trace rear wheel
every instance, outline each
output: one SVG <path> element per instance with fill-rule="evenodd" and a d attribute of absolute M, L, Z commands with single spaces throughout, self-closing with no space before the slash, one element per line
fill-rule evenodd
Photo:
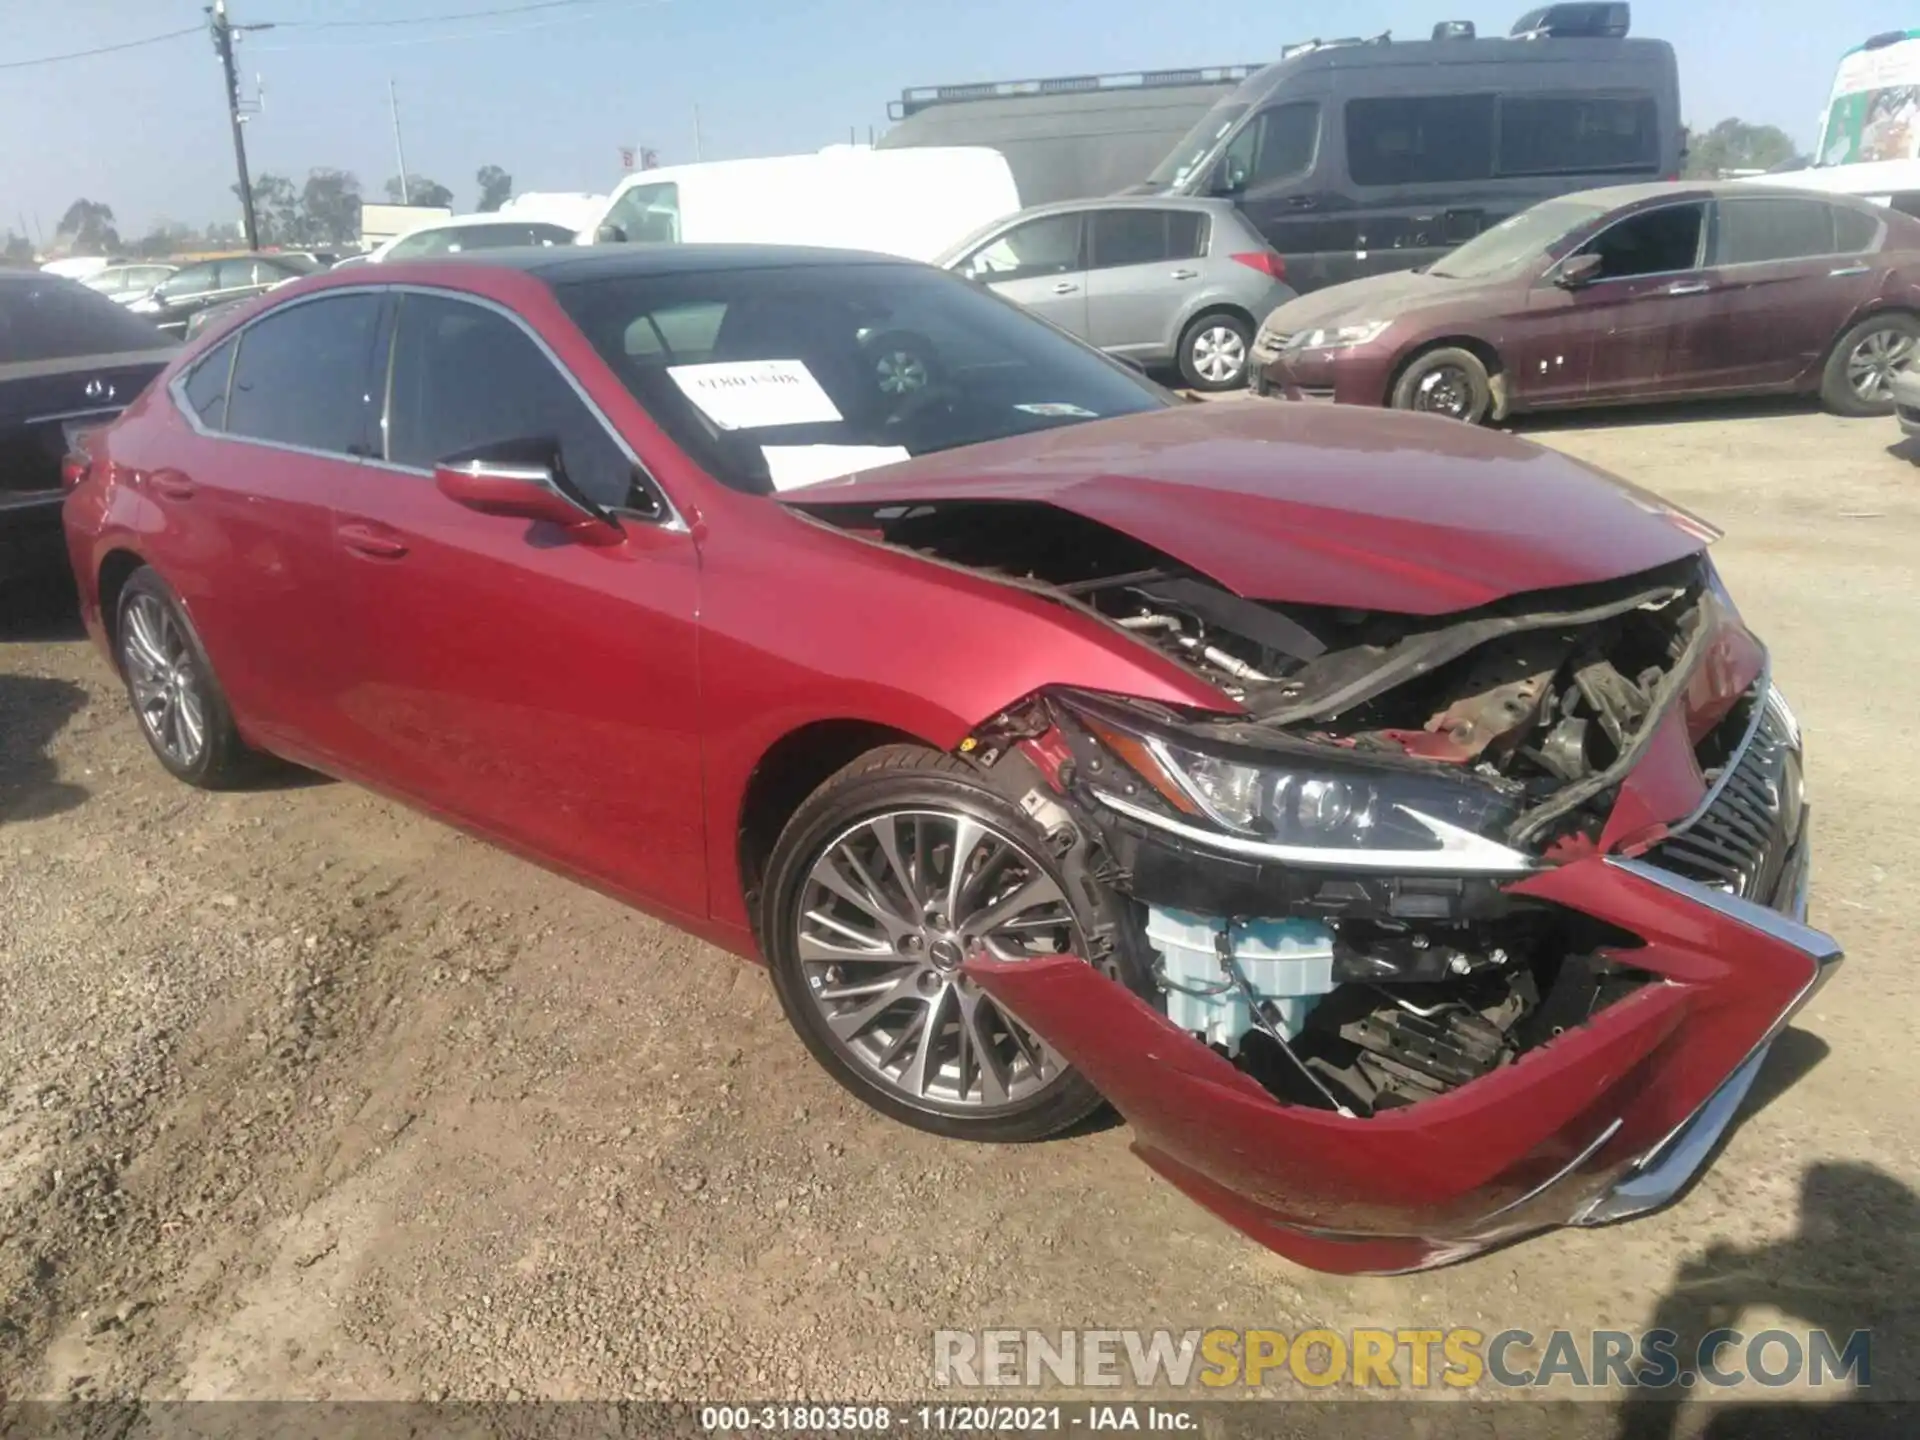
<path fill-rule="evenodd" d="M 1206 392 L 1220 392 L 1242 387 L 1247 381 L 1252 332 L 1250 322 L 1226 312 L 1199 316 L 1187 326 L 1179 343 L 1179 365 L 1183 379 L 1190 388 Z"/>
<path fill-rule="evenodd" d="M 1463 348 L 1449 347 L 1428 351 L 1410 362 L 1397 379 L 1390 397 L 1391 408 L 1433 414 L 1474 424 L 1484 423 L 1491 411 L 1493 398 L 1489 372 L 1478 356 Z"/>
<path fill-rule="evenodd" d="M 1060 954 L 1088 955 L 1087 932 L 1097 918 L 1076 907 L 1039 831 L 1025 813 L 976 781 L 971 768 L 951 757 L 914 746 L 892 746 L 866 754 L 823 784 L 790 819 L 771 856 L 763 928 L 772 975 L 785 1013 L 812 1053 L 841 1084 L 884 1114 L 936 1134 L 985 1142 L 1039 1139 L 1080 1121 L 1101 1104 L 1101 1096 L 1046 1043 L 960 971 L 970 954 L 1013 960 Z"/>
<path fill-rule="evenodd" d="M 1821 397 L 1828 410 L 1854 418 L 1892 414 L 1895 407 L 1892 384 L 1894 376 L 1911 368 L 1920 356 L 1920 321 L 1905 313 L 1882 313 L 1862 321 L 1840 338 L 1830 355 L 1822 377 Z"/>
<path fill-rule="evenodd" d="M 242 743 L 225 698 L 198 637 L 177 598 L 149 567 L 136 570 L 122 586 L 116 611 L 115 645 L 120 667 L 141 731 L 161 764 L 177 778 L 201 788 L 221 789 L 241 782 L 252 773 L 256 756 Z"/>

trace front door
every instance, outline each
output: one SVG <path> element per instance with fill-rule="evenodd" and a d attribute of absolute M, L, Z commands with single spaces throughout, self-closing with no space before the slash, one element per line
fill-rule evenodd
<path fill-rule="evenodd" d="M 1585 399 L 1622 400 L 1652 396 L 1689 385 L 1697 358 L 1688 354 L 1683 336 L 1715 306 L 1715 276 L 1703 264 L 1706 205 L 1700 201 L 1640 210 L 1605 228 L 1576 253 L 1599 255 L 1601 264 L 1586 282 L 1569 292 L 1567 344 L 1585 352 Z"/>
<path fill-rule="evenodd" d="M 1083 339 L 1089 335 L 1086 266 L 1083 216 L 1077 212 L 1039 216 L 1020 223 L 989 239 L 955 267 L 961 274 L 990 286 L 995 292 Z"/>
<path fill-rule="evenodd" d="M 633 505 L 637 468 L 633 457 L 541 344 L 500 311 L 456 296 L 406 292 L 397 301 L 383 453 L 343 484 L 334 507 L 341 642 L 354 661 L 329 701 L 353 748 L 348 762 L 363 777 L 571 871 L 592 875 L 623 895 L 691 915 L 706 913 L 696 629 L 699 576 L 697 546 L 686 529 L 624 513 L 612 543 L 583 543 L 553 525 L 478 514 L 441 495 L 431 475 L 436 459 L 492 443 L 537 438 L 554 442 L 569 479 L 608 508 Z"/>

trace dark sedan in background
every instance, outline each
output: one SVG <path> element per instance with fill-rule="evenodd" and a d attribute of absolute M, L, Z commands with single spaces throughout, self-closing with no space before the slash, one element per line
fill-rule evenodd
<path fill-rule="evenodd" d="M 1475 423 L 1529 410 L 1739 394 L 1808 393 L 1844 416 L 1884 415 L 1893 411 L 1892 379 L 1912 363 L 1920 328 L 1920 221 L 1854 198 L 1742 183 L 1680 183 L 1602 188 L 1547 201 L 1476 237 L 1424 270 L 1377 276 L 1317 291 L 1274 310 L 1255 341 L 1256 391 L 1429 412 Z"/>
<path fill-rule="evenodd" d="M 111 299 L 72 280 L 37 272 L 0 270 L 0 585 L 17 577 L 65 568 L 66 554 L 61 535 L 61 463 L 81 430 L 110 421 L 169 362 L 174 346 L 166 337 Z"/>
<path fill-rule="evenodd" d="M 157 287 L 149 297 L 132 303 L 127 309 L 176 339 L 185 336 L 189 320 L 200 311 L 255 296 L 274 286 L 327 268 L 319 260 L 299 251 L 270 254 L 246 254 L 199 262 L 183 267 Z"/>

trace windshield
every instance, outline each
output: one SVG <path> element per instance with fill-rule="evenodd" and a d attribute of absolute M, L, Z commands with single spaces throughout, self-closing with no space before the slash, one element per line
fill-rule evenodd
<path fill-rule="evenodd" d="M 1168 393 L 965 280 L 906 265 L 854 264 L 622 277 L 557 285 L 558 300 L 616 374 L 668 434 L 723 483 L 749 493 L 768 493 L 965 445 L 1175 404 Z"/>
<path fill-rule="evenodd" d="M 1148 184 L 1166 188 L 1182 188 L 1200 171 L 1229 133 L 1247 113 L 1249 106 L 1241 102 L 1223 101 L 1210 109 L 1179 142 L 1148 177 Z"/>
<path fill-rule="evenodd" d="M 1488 230 L 1444 256 L 1431 267 L 1431 274 L 1445 278 L 1469 279 L 1490 276 L 1527 261 L 1543 257 L 1549 248 L 1568 233 L 1605 215 L 1605 208 L 1573 200 L 1554 200 L 1532 207 Z"/>

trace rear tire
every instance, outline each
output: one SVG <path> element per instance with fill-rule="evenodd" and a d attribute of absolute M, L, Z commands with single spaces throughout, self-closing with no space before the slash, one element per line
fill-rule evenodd
<path fill-rule="evenodd" d="M 980 783 L 972 766 L 918 745 L 895 745 L 864 754 L 821 785 L 789 819 L 770 857 L 761 928 L 773 980 L 787 1018 L 816 1059 L 843 1086 L 882 1114 L 938 1136 L 988 1142 L 1025 1142 L 1050 1136 L 1085 1119 L 1104 1103 L 1092 1085 L 956 969 L 962 956 L 980 945 L 1004 958 L 1065 952 L 1085 954 L 1085 936 L 1102 918 L 1075 901 L 1039 828 L 1022 810 Z M 956 858 L 963 880 L 952 883 Z"/>
<path fill-rule="evenodd" d="M 1911 368 L 1920 356 L 1920 320 L 1902 312 L 1881 312 L 1856 324 L 1837 341 L 1823 370 L 1820 394 L 1824 406 L 1837 415 L 1860 418 L 1893 414 L 1895 405 L 1890 382 L 1894 374 Z"/>
<path fill-rule="evenodd" d="M 258 758 L 241 740 L 227 702 L 200 641 L 178 598 L 150 567 L 135 570 L 123 584 L 116 607 L 115 653 L 137 722 L 156 758 L 174 777 L 199 788 L 217 790 L 239 785 L 254 775 Z"/>
<path fill-rule="evenodd" d="M 1196 317 L 1185 329 L 1179 342 L 1178 363 L 1183 380 L 1190 389 L 1210 393 L 1218 393 L 1244 387 L 1247 383 L 1251 361 L 1252 326 L 1246 319 L 1229 313 L 1217 312 Z"/>
<path fill-rule="evenodd" d="M 1437 415 L 1475 425 L 1485 423 L 1492 411 L 1493 395 L 1489 371 L 1479 357 L 1464 348 L 1446 347 L 1420 354 L 1404 368 L 1393 387 L 1389 402 L 1392 408 Z"/>

